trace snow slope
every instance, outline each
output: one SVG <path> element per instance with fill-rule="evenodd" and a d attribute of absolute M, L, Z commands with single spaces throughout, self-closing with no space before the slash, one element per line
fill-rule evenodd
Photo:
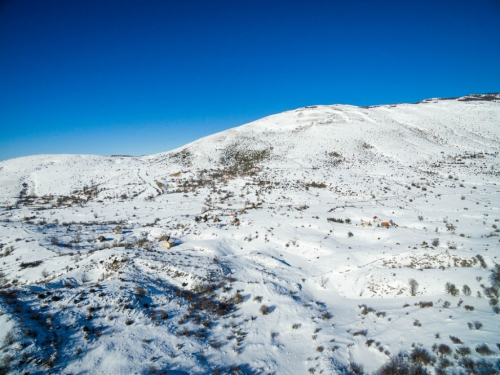
<path fill-rule="evenodd" d="M 500 94 L 490 94 L 365 108 L 343 105 L 306 107 L 271 116 L 237 128 L 209 136 L 173 151 L 138 158 L 82 155 L 39 155 L 0 162 L 0 312 L 1 367 L 12 373 L 135 374 L 160 373 L 191 374 L 232 373 L 250 374 L 373 373 L 402 353 L 409 355 L 407 366 L 422 366 L 430 373 L 499 373 L 500 354 L 498 297 L 500 285 L 499 251 L 500 201 L 499 196 Z M 164 247 L 167 238 L 174 247 Z"/>
<path fill-rule="evenodd" d="M 322 167 L 339 161 L 330 153 L 335 152 L 341 155 L 342 160 L 354 168 L 365 168 L 373 170 L 405 167 L 415 167 L 442 160 L 442 155 L 467 152 L 498 152 L 500 145 L 498 130 L 500 119 L 497 94 L 496 100 L 487 101 L 445 100 L 430 100 L 415 104 L 401 104 L 365 108 L 343 105 L 306 107 L 267 117 L 240 127 L 209 136 L 170 152 L 143 157 L 105 157 L 86 155 L 39 155 L 8 160 L 0 163 L 0 195 L 4 201 L 17 195 L 22 188 L 22 182 L 29 185 L 29 193 L 37 195 L 66 195 L 85 186 L 97 186 L 110 194 L 120 192 L 140 193 L 139 197 L 149 194 L 159 194 L 154 180 L 169 181 L 169 174 L 185 169 L 195 170 L 230 166 L 236 153 L 254 153 L 260 151 L 266 154 L 263 160 L 268 167 L 295 169 Z"/>

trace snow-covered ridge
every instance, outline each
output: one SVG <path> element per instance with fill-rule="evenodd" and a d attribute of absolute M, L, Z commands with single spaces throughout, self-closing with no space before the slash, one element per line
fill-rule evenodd
<path fill-rule="evenodd" d="M 449 99 L 430 99 L 414 104 L 402 104 L 371 107 L 367 108 L 343 105 L 305 107 L 270 116 L 245 125 L 206 137 L 173 151 L 142 157 L 108 157 L 88 155 L 39 155 L 19 158 L 0 162 L 0 198 L 8 199 L 17 195 L 22 188 L 23 183 L 28 184 L 28 192 L 37 195 L 67 195 L 86 186 L 98 186 L 103 190 L 121 190 L 125 185 L 137 187 L 136 192 L 142 191 L 139 196 L 157 194 L 155 180 L 166 181 L 170 174 L 188 167 L 192 170 L 228 167 L 234 160 L 234 153 L 246 154 L 258 152 L 262 154 L 257 164 L 277 168 L 312 167 L 331 162 L 331 153 L 340 154 L 344 161 L 358 167 L 376 168 L 381 163 L 393 163 L 403 166 L 413 165 L 438 159 L 443 154 L 470 152 L 498 152 L 500 148 L 500 94 L 485 94 Z"/>

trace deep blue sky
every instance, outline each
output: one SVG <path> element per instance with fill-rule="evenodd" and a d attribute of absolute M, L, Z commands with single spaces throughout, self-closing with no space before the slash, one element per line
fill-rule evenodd
<path fill-rule="evenodd" d="M 292 1 L 254 0 L 202 1 L 178 0 L 174 1 L 0 0 L 0 160 L 39 153 L 129 154 L 138 155 L 166 151 L 207 135 L 272 114 L 307 105 L 336 103 L 364 105 L 417 101 L 421 99 L 500 91 L 500 0 L 345 1 Z"/>

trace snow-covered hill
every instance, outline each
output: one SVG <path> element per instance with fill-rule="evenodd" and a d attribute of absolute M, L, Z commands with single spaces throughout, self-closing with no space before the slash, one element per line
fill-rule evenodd
<path fill-rule="evenodd" d="M 386 172 L 392 168 L 426 168 L 433 163 L 439 163 L 447 157 L 469 153 L 495 153 L 499 151 L 500 141 L 498 126 L 500 122 L 499 95 L 485 95 L 487 100 L 471 100 L 472 96 L 450 100 L 428 100 L 415 104 L 400 104 L 365 108 L 343 105 L 305 107 L 267 117 L 257 121 L 207 137 L 170 152 L 143 157 L 105 157 L 86 155 L 39 155 L 8 160 L 0 163 L 0 197 L 4 200 L 18 196 L 24 182 L 28 185 L 28 194 L 39 195 L 69 195 L 73 191 L 92 186 L 103 191 L 102 196 L 127 193 L 133 196 L 156 195 L 159 191 L 155 181 L 171 183 L 170 174 L 184 170 L 195 172 L 202 169 L 238 167 L 243 168 L 259 165 L 271 168 L 300 170 L 318 168 L 331 172 L 341 163 L 352 168 Z"/>
<path fill-rule="evenodd" d="M 469 373 L 499 373 L 500 367 L 499 312 L 499 208 L 500 94 L 488 94 L 449 99 L 430 99 L 418 103 L 365 107 L 341 105 L 307 107 L 283 113 L 204 138 L 173 151 L 142 157 L 106 157 L 86 155 L 39 155 L 0 162 L 0 312 L 1 367 L 15 373 L 136 374 L 157 373 L 198 374 L 218 373 L 371 373 L 399 361 L 438 374 L 465 371 Z M 398 372 L 387 367 L 384 374 Z"/>

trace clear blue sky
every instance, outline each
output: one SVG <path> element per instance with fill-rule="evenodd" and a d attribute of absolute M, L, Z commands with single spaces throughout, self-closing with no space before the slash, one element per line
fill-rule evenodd
<path fill-rule="evenodd" d="M 0 0 L 0 160 L 41 153 L 130 154 L 136 155 L 163 152 L 210 134 L 272 114 L 307 105 L 336 103 L 362 105 L 417 101 L 421 99 L 500 91 L 500 0 L 347 1 L 199 0 L 120 1 L 64 0 Z"/>

